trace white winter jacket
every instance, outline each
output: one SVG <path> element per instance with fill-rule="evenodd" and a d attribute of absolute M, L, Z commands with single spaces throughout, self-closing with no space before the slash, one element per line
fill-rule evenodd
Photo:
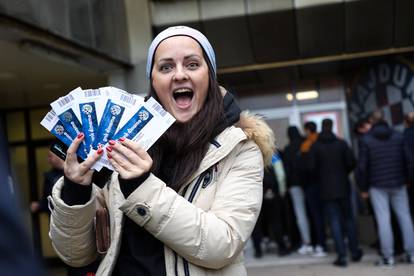
<path fill-rule="evenodd" d="M 206 155 L 191 181 L 177 193 L 152 174 L 131 194 L 125 199 L 119 187 L 118 176 L 115 172 L 110 181 L 101 190 L 94 184 L 91 199 L 84 205 L 67 206 L 61 199 L 61 192 L 63 185 L 63 177 L 58 181 L 49 200 L 53 207 L 49 234 L 56 252 L 65 263 L 75 267 L 87 265 L 97 258 L 93 225 L 96 208 L 104 199 L 109 211 L 110 219 L 111 245 L 101 262 L 96 275 L 111 275 L 120 249 L 123 217 L 127 216 L 152 234 L 165 244 L 165 263 L 167 276 L 205 276 L 222 275 L 241 276 L 246 275 L 243 259 L 243 248 L 252 231 L 259 213 L 262 199 L 263 158 L 269 159 L 273 151 L 274 140 L 271 130 L 262 120 L 243 113 L 238 127 L 232 126 L 223 131 L 210 146 Z"/>

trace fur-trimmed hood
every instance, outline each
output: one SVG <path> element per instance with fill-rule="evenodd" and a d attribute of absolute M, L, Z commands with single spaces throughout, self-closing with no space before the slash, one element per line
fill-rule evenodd
<path fill-rule="evenodd" d="M 272 155 L 275 151 L 275 141 L 274 134 L 272 130 L 264 120 L 264 119 L 257 115 L 252 114 L 247 111 L 243 111 L 240 115 L 240 119 L 237 123 L 236 126 L 241 128 L 249 139 L 253 140 L 257 144 L 261 151 L 263 156 L 264 164 L 267 165 L 271 164 Z"/>

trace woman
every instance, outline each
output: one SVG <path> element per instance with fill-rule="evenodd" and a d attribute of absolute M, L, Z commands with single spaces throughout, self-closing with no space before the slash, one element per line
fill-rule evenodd
<path fill-rule="evenodd" d="M 247 275 L 243 263 L 242 250 L 251 233 L 260 210 L 262 194 L 263 160 L 269 160 L 273 149 L 273 137 L 271 131 L 263 121 L 251 116 L 240 113 L 228 93 L 224 98 L 216 80 L 216 65 L 214 52 L 206 37 L 196 30 L 181 25 L 163 31 L 153 41 L 148 51 L 147 72 L 151 85 L 150 95 L 159 101 L 167 111 L 176 118 L 176 122 L 147 153 L 134 142 L 130 140 L 111 141 L 106 151 L 116 172 L 101 190 L 92 184 L 92 173 L 89 169 L 103 153 L 102 149 L 79 165 L 76 159 L 75 152 L 83 137 L 78 137 L 68 150 L 68 155 L 65 165 L 65 178 L 58 181 L 51 201 L 53 206 L 50 235 L 54 246 L 60 257 L 71 266 L 81 266 L 91 262 L 97 258 L 93 229 L 93 221 L 98 198 L 104 198 L 110 217 L 111 244 L 98 269 L 97 275 Z M 233 126 L 236 122 L 240 127 Z"/>

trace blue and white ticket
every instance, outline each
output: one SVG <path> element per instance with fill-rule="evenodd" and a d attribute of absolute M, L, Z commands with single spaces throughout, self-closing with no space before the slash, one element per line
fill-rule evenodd
<path fill-rule="evenodd" d="M 80 92 L 81 88 L 78 87 L 67 95 L 63 97 L 61 97 L 55 101 L 51 103 L 51 107 L 55 112 L 62 124 L 65 128 L 65 130 L 70 136 L 73 141 L 78 134 L 82 132 L 82 125 L 80 122 L 80 114 L 76 99 L 74 95 Z M 85 140 L 79 145 L 79 150 L 84 152 L 85 154 L 79 155 L 83 158 L 82 156 L 88 155 L 90 149 L 86 148 Z"/>
<path fill-rule="evenodd" d="M 107 90 L 100 88 L 96 89 L 77 90 L 72 93 L 76 99 L 79 106 L 79 108 L 82 126 L 82 130 L 85 135 L 85 145 L 88 152 L 91 150 L 93 142 L 94 142 L 96 137 L 98 128 L 98 124 L 101 120 L 104 109 L 105 104 L 109 96 Z"/>
<path fill-rule="evenodd" d="M 49 131 L 56 137 L 69 147 L 73 141 L 73 137 L 71 135 L 66 129 L 64 125 L 59 119 L 59 118 L 53 109 L 52 110 L 48 112 L 41 122 L 42 127 L 43 126 Z M 77 153 L 82 159 L 86 159 L 87 157 L 83 149 L 79 148 L 77 152 Z"/>
<path fill-rule="evenodd" d="M 123 137 L 136 141 L 143 149 L 147 151 L 159 138 L 175 121 L 174 117 L 166 111 L 163 108 L 155 99 L 151 97 L 147 101 L 143 103 L 141 108 L 137 111 L 130 121 L 125 124 L 115 135 L 116 139 Z"/>
<path fill-rule="evenodd" d="M 137 108 L 144 102 L 144 98 L 134 94 L 131 94 L 122 90 L 111 87 L 110 88 L 111 99 L 117 102 L 121 105 L 125 107 L 124 115 L 123 115 L 119 124 L 116 132 L 118 131 L 121 126 L 125 125 L 127 121 L 129 121 L 136 112 Z"/>
<path fill-rule="evenodd" d="M 138 109 L 137 107 L 133 115 L 126 123 L 121 126 L 112 138 L 114 140 L 124 137 L 137 142 L 143 149 L 147 151 L 159 138 L 175 121 L 174 117 L 162 108 L 162 107 L 155 99 L 151 98 L 144 102 L 142 102 Z M 96 163 L 109 169 L 113 170 L 114 169 L 105 155 Z"/>
<path fill-rule="evenodd" d="M 122 125 L 133 116 L 131 115 L 143 101 L 143 98 L 136 95 L 130 94 L 122 90 L 112 87 L 103 88 L 109 95 L 97 130 L 95 140 L 92 145 L 93 149 L 89 154 L 93 154 L 99 146 L 105 147 L 109 140 L 112 140 L 120 125 Z M 99 161 L 92 167 L 98 171 L 103 166 L 113 170 L 113 169 L 106 155 L 103 155 Z"/>
<path fill-rule="evenodd" d="M 132 109 L 136 107 L 139 102 L 134 95 L 125 92 L 121 90 L 109 87 L 108 90 L 109 97 L 105 105 L 101 119 L 98 128 L 96 132 L 96 137 L 92 145 L 93 149 L 97 150 L 98 146 L 103 146 L 107 144 L 109 140 L 111 140 L 123 118 L 127 117 L 127 114 L 131 112 Z"/>

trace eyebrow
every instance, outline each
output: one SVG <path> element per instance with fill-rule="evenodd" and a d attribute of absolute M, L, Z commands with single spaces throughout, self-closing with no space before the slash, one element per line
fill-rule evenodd
<path fill-rule="evenodd" d="M 202 59 L 201 58 L 199 55 L 195 54 L 190 54 L 192 55 L 188 55 L 183 58 L 185 59 L 189 59 L 194 57 Z M 163 58 L 158 61 L 158 62 L 171 61 L 173 61 L 173 58 Z"/>

